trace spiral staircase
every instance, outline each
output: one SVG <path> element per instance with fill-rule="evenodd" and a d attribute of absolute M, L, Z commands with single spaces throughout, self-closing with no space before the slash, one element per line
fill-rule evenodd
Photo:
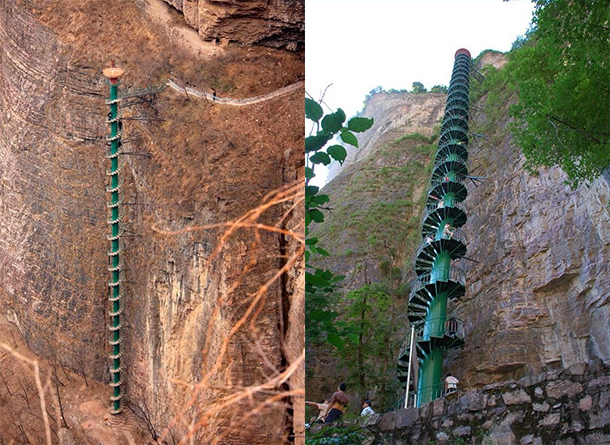
<path fill-rule="evenodd" d="M 468 176 L 467 162 L 468 155 L 469 83 L 471 55 L 466 49 L 460 49 L 456 52 L 452 76 L 448 90 L 444 116 L 422 224 L 422 241 L 415 255 L 415 270 L 417 277 L 412 284 L 408 307 L 408 318 L 415 332 L 405 334 L 399 353 L 398 362 L 398 379 L 416 395 L 414 405 L 418 406 L 443 396 L 443 361 L 445 351 L 464 346 L 464 325 L 462 321 L 447 315 L 447 301 L 462 297 L 465 293 L 465 273 L 453 263 L 466 255 L 467 243 L 465 235 L 459 228 L 467 223 L 467 214 L 461 204 L 467 197 L 468 192 L 464 182 Z M 416 380 L 413 371 L 409 372 L 409 359 L 417 361 L 418 375 Z"/>

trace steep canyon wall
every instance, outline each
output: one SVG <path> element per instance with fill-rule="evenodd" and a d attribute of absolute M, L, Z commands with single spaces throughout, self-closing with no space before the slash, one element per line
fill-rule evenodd
<path fill-rule="evenodd" d="M 304 44 L 304 0 L 274 0 L 268 1 L 250 0 L 235 2 L 228 2 L 224 0 L 163 0 L 183 13 L 186 23 L 198 31 L 201 37 L 206 40 L 219 40 L 286 48 L 290 50 L 302 49 Z"/>
<path fill-rule="evenodd" d="M 121 156 L 125 197 L 124 233 L 125 287 L 124 355 L 127 398 L 136 410 L 147 412 L 157 430 L 162 431 L 184 410 L 171 432 L 179 438 L 194 418 L 204 418 L 204 408 L 247 387 L 270 382 L 265 390 L 274 395 L 289 390 L 302 391 L 302 366 L 292 378 L 272 380 L 299 360 L 303 350 L 302 335 L 303 278 L 298 271 L 300 246 L 294 235 L 302 238 L 302 207 L 297 206 L 299 188 L 286 188 L 303 177 L 302 88 L 278 98 L 245 107 L 224 107 L 166 90 L 124 104 L 124 150 L 134 154 Z M 107 87 L 100 73 L 112 57 L 125 70 L 124 87 L 159 86 L 171 75 L 205 91 L 212 81 L 199 68 L 210 63 L 219 68 L 231 89 L 220 94 L 243 97 L 265 94 L 299 80 L 303 73 L 301 56 L 265 49 L 269 63 L 238 66 L 234 60 L 248 60 L 254 53 L 247 49 L 224 64 L 222 56 L 211 62 L 194 55 L 156 26 L 139 2 L 118 2 L 110 10 L 101 2 L 50 2 L 2 0 L 0 6 L 0 268 L 4 280 L 0 289 L 1 307 L 35 352 L 97 380 L 108 380 L 107 228 L 105 134 Z M 252 399 L 242 397 L 209 415 L 199 438 L 224 437 L 224 443 L 280 443 L 293 428 L 286 404 L 292 400 L 258 394 Z M 258 228 L 244 228 L 222 239 L 227 227 L 220 224 L 236 220 L 264 203 L 266 207 L 245 221 L 290 231 L 281 233 Z M 281 188 L 286 192 L 274 205 L 268 193 Z M 195 384 L 203 380 L 198 399 L 189 407 Z M 283 72 L 270 77 L 267 71 L 283 65 Z M 247 427 L 235 426 L 251 412 Z M 257 75 L 273 79 L 263 86 Z M 251 79 L 243 78 L 244 67 Z"/>

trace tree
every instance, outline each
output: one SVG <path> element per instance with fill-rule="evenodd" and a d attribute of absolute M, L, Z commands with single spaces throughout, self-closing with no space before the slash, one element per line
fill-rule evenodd
<path fill-rule="evenodd" d="M 447 93 L 448 88 L 447 87 L 446 85 L 434 85 L 430 90 L 431 93 Z"/>
<path fill-rule="evenodd" d="M 412 85 L 412 93 L 418 94 L 421 93 L 425 93 L 428 91 L 427 90 L 421 82 L 413 82 Z"/>
<path fill-rule="evenodd" d="M 333 308 L 333 293 L 338 289 L 338 284 L 344 277 L 334 275 L 331 271 L 315 267 L 310 261 L 315 256 L 331 256 L 328 252 L 318 245 L 318 238 L 310 236 L 309 231 L 311 224 L 324 222 L 323 210 L 327 210 L 330 199 L 326 194 L 319 193 L 319 187 L 309 184 L 315 176 L 315 165 L 328 165 L 334 160 L 343 163 L 347 155 L 346 149 L 341 145 L 337 144 L 324 148 L 337 134 L 344 143 L 358 147 L 358 142 L 354 132 L 364 132 L 373 125 L 373 119 L 358 117 L 351 118 L 344 127 L 346 116 L 342 109 L 324 116 L 322 107 L 312 99 L 306 98 L 305 103 L 306 118 L 314 123 L 316 133 L 307 137 L 305 141 L 305 149 L 307 160 L 305 171 L 306 182 L 305 193 L 305 232 L 307 249 L 305 253 L 306 261 L 305 285 L 306 295 L 306 342 L 315 341 L 324 336 L 329 343 L 339 348 L 343 347 L 346 337 L 349 333 L 344 324 L 336 321 L 338 314 Z"/>
<path fill-rule="evenodd" d="M 510 127 L 517 143 L 521 146 L 530 170 L 534 170 L 541 166 L 560 166 L 566 173 L 573 187 L 583 180 L 593 180 L 610 166 L 610 120 L 608 110 L 610 99 L 610 78 L 607 73 L 610 66 L 610 30 L 609 25 L 610 1 L 567 1 L 537 0 L 533 26 L 525 41 L 520 41 L 517 49 L 510 54 L 509 70 L 518 87 L 519 102 L 510 108 L 510 113 L 514 120 Z"/>
<path fill-rule="evenodd" d="M 346 369 L 349 374 L 347 381 L 349 387 L 357 390 L 363 398 L 369 397 L 368 391 L 375 389 L 378 406 L 389 406 L 393 401 L 396 388 L 388 378 L 388 364 L 395 362 L 395 354 L 397 347 L 394 339 L 397 327 L 395 320 L 395 315 L 393 296 L 380 285 L 366 285 L 358 289 L 348 292 L 345 298 L 346 307 L 340 318 L 353 334 L 349 336 L 343 348 L 335 351 L 342 369 Z"/>

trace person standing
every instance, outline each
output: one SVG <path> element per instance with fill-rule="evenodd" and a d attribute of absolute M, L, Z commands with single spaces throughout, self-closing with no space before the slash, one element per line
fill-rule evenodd
<path fill-rule="evenodd" d="M 339 418 L 344 414 L 346 408 L 349 403 L 349 397 L 345 393 L 346 387 L 346 383 L 341 383 L 338 388 L 337 392 L 333 393 L 329 401 L 329 405 L 328 410 L 326 417 L 325 423 L 330 423 Z"/>
<path fill-rule="evenodd" d="M 446 223 L 443 230 L 443 237 L 451 239 L 454 233 L 452 229 L 454 229 L 455 228 L 451 227 L 449 223 Z"/>
<path fill-rule="evenodd" d="M 307 401 L 306 400 L 305 404 L 311 406 L 315 406 L 319 411 L 317 418 L 311 423 L 324 423 L 326 411 L 327 411 L 329 405 L 329 401 L 330 400 L 326 399 L 321 402 L 323 403 L 318 403 Z"/>
<path fill-rule="evenodd" d="M 457 385 L 460 381 L 449 373 L 448 374 L 445 380 L 446 386 L 446 394 L 449 394 L 457 392 Z"/>

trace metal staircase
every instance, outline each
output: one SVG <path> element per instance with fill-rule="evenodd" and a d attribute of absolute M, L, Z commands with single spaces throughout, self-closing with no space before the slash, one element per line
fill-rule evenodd
<path fill-rule="evenodd" d="M 447 316 L 447 300 L 461 298 L 465 293 L 465 273 L 453 263 L 466 255 L 467 240 L 460 228 L 467 223 L 467 214 L 461 204 L 467 197 L 468 193 L 464 182 L 468 176 L 468 137 L 470 54 L 466 49 L 459 49 L 455 55 L 455 61 L 447 96 L 445 111 L 426 204 L 421 233 L 423 240 L 415 256 L 415 271 L 418 277 L 412 284 L 408 307 L 408 318 L 413 329 L 405 335 L 398 355 L 397 375 L 407 392 L 405 406 L 420 406 L 443 395 L 443 359 L 446 350 L 464 346 L 464 325 L 461 320 Z M 415 393 L 413 397 L 408 396 L 411 392 Z"/>

